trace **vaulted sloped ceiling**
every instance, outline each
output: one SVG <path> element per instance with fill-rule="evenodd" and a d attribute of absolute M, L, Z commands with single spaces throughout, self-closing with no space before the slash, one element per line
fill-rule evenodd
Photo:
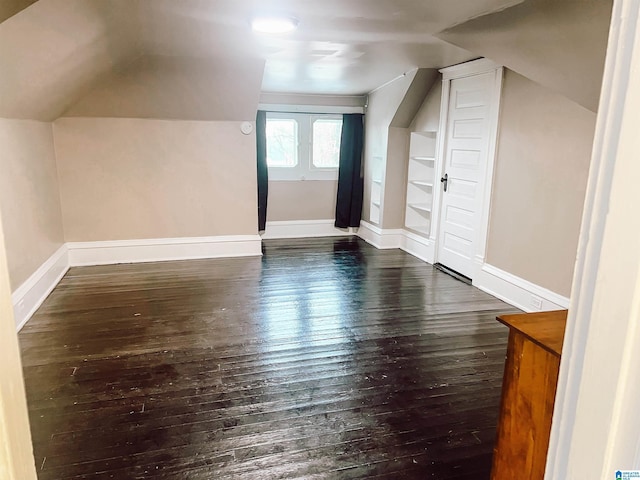
<path fill-rule="evenodd" d="M 590 110 L 597 111 L 605 57 L 612 6 L 612 0 L 528 0 L 523 3 L 503 11 L 483 16 L 458 25 L 436 34 L 441 39 L 493 60 L 571 99 Z"/>
<path fill-rule="evenodd" d="M 438 71 L 434 69 L 419 69 L 416 74 L 399 104 L 390 124 L 391 127 L 408 128 L 416 115 L 428 93 L 438 79 Z"/>
<path fill-rule="evenodd" d="M 32 4 L 38 0 L 2 0 L 0 3 L 0 23 L 18 13 Z"/>
<path fill-rule="evenodd" d="M 103 77 L 96 87 L 66 111 L 65 116 L 98 117 L 118 117 L 205 120 L 210 121 L 240 121 L 254 118 L 259 100 L 264 64 L 262 59 L 250 58 L 239 63 L 226 57 L 214 58 L 203 58 L 144 55 L 125 67 Z"/>
<path fill-rule="evenodd" d="M 454 24 L 516 4 L 523 0 L 341 0 L 300 1 L 296 0 L 180 0 L 139 0 L 141 42 L 145 51 L 152 54 L 209 56 L 213 53 L 241 57 L 258 56 L 267 59 L 262 91 L 311 94 L 363 95 L 403 73 L 418 67 L 436 68 L 465 61 L 474 57 L 469 52 L 437 39 L 432 34 Z M 283 36 L 252 35 L 248 29 L 250 18 L 262 12 L 280 12 L 298 17 L 300 24 L 298 30 L 291 35 Z"/>
<path fill-rule="evenodd" d="M 597 103 L 612 0 L 434 0 L 326 0 L 317 2 L 293 0 L 70 0 L 9 0 L 12 6 L 0 10 L 6 18 L 0 25 L 0 117 L 51 120 L 63 115 L 193 119 L 252 119 L 259 91 L 310 94 L 361 95 L 414 68 L 440 68 L 484 55 L 594 110 Z M 252 35 L 248 27 L 251 16 L 264 11 L 289 13 L 301 20 L 297 32 L 284 38 Z"/>
<path fill-rule="evenodd" d="M 0 117 L 51 120 L 63 115 L 129 116 L 194 119 L 209 118 L 247 118 L 246 105 L 261 91 L 312 94 L 364 94 L 400 74 L 418 67 L 434 68 L 468 60 L 475 55 L 434 37 L 433 33 L 455 23 L 516 4 L 523 0 L 402 0 L 327 0 L 319 2 L 287 0 L 40 0 L 34 3 L 24 0 L 8 0 L 14 5 L 0 10 L 5 19 L 0 25 Z M 300 28 L 290 36 L 278 38 L 253 35 L 249 28 L 250 17 L 263 12 L 292 14 L 300 20 Z"/>
<path fill-rule="evenodd" d="M 131 21 L 124 13 L 127 0 L 41 0 L 0 23 L 0 117 L 54 120 L 100 77 L 118 65 L 125 63 L 139 54 L 135 39 L 131 34 Z"/>

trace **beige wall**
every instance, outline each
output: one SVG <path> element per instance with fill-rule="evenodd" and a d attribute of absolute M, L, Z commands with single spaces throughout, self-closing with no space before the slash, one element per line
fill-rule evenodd
<path fill-rule="evenodd" d="M 337 181 L 269 181 L 267 221 L 318 220 L 335 219 L 335 214 L 337 187 Z"/>
<path fill-rule="evenodd" d="M 64 243 L 60 202 L 60 197 L 51 124 L 34 121 L 0 119 L 0 209 L 2 213 L 9 270 L 12 289 L 16 289 Z"/>
<path fill-rule="evenodd" d="M 145 56 L 139 58 L 125 68 L 109 75 L 67 110 L 63 116 L 84 117 L 113 117 L 224 121 L 254 120 L 260 93 L 264 64 L 264 60 L 250 59 L 239 60 L 222 57 L 213 59 L 180 57 Z"/>
<path fill-rule="evenodd" d="M 441 75 L 438 75 L 437 79 L 434 81 L 433 86 L 427 95 L 419 110 L 415 116 L 410 126 L 410 131 L 415 132 L 434 131 L 438 132 L 439 127 L 442 89 L 442 84 Z"/>
<path fill-rule="evenodd" d="M 83 92 L 102 75 L 139 54 L 131 24 L 135 18 L 125 6 L 132 3 L 128 0 L 41 0 L 0 24 L 0 117 L 44 120 L 50 121 L 56 118 Z"/>
<path fill-rule="evenodd" d="M 571 286 L 594 132 L 596 115 L 573 102 L 507 69 L 504 82 L 498 145 L 487 252 L 487 263 L 562 295 L 569 296 Z"/>
<path fill-rule="evenodd" d="M 0 4 L 0 22 L 1 22 L 14 15 L 35 2 L 37 0 L 3 0 Z"/>
<path fill-rule="evenodd" d="M 411 83 L 397 109 L 390 124 L 393 127 L 404 128 L 408 128 L 413 121 L 428 93 L 432 88 L 434 83 L 440 76 L 437 69 L 420 68 L 416 73 Z"/>
<path fill-rule="evenodd" d="M 15 329 L 10 287 L 2 229 L 0 229 L 0 363 L 2 370 L 0 377 L 0 478 L 4 480 L 36 480 L 36 476 L 24 385 L 20 355 L 17 336 Z"/>
<path fill-rule="evenodd" d="M 597 111 L 611 15 L 612 0 L 565 1 L 547 0 L 527 0 L 522 4 L 457 25 L 436 35 L 446 41 L 501 64 L 573 100 L 592 111 Z"/>
<path fill-rule="evenodd" d="M 387 167 L 385 176 L 384 191 L 383 215 L 382 226 L 386 229 L 393 229 L 402 228 L 404 224 L 406 189 L 407 173 L 409 153 L 409 128 L 390 127 L 388 130 L 388 140 Z"/>
<path fill-rule="evenodd" d="M 255 135 L 242 135 L 238 122 L 207 122 L 118 119 L 63 118 L 55 122 L 54 127 L 66 241 L 89 241 L 227 235 L 257 234 L 257 190 L 255 152 Z"/>

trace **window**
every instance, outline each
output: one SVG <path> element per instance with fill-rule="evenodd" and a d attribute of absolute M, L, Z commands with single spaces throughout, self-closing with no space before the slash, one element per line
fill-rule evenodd
<path fill-rule="evenodd" d="M 312 138 L 313 151 L 312 152 L 312 163 L 315 168 L 338 168 L 339 164 L 340 146 L 342 123 L 342 119 L 328 118 L 320 118 L 313 121 Z"/>
<path fill-rule="evenodd" d="M 297 121 L 292 119 L 285 119 L 275 118 L 267 121 L 266 126 L 267 148 L 267 163 L 268 167 L 282 167 L 286 168 L 295 167 L 298 163 L 298 148 L 297 150 L 298 134 Z"/>
<path fill-rule="evenodd" d="M 342 119 L 339 115 L 268 112 L 266 126 L 267 160 L 270 180 L 333 180 L 337 179 L 339 160 Z"/>

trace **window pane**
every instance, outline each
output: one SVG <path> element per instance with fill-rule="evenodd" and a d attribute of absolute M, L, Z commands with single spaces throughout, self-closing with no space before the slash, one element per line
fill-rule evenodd
<path fill-rule="evenodd" d="M 312 158 L 313 166 L 317 168 L 338 168 L 339 164 L 340 143 L 342 124 L 342 119 L 319 119 L 314 121 L 313 126 L 313 156 Z"/>
<path fill-rule="evenodd" d="M 266 126 L 267 162 L 267 167 L 294 167 L 298 164 L 297 153 L 297 122 L 292 119 L 267 119 Z"/>

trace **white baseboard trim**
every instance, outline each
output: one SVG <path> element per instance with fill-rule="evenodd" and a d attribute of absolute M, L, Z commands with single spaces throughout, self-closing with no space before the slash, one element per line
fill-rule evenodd
<path fill-rule="evenodd" d="M 283 221 L 273 221 L 267 222 L 264 234 L 262 236 L 263 239 L 303 238 L 315 237 L 338 236 L 353 235 L 353 229 L 349 228 L 345 229 L 339 229 L 334 226 L 335 221 L 330 219 L 324 220 Z"/>
<path fill-rule="evenodd" d="M 423 237 L 406 230 L 404 230 L 403 233 L 402 243 L 400 248 L 406 252 L 430 264 L 433 264 L 435 260 L 435 247 L 434 243 L 431 239 Z"/>
<path fill-rule="evenodd" d="M 569 299 L 545 288 L 485 263 L 484 258 L 478 257 L 474 259 L 474 273 L 473 285 L 482 290 L 526 312 L 545 311 L 567 309 L 569 305 Z M 379 249 L 399 248 L 427 263 L 433 264 L 435 260 L 435 242 L 430 238 L 423 237 L 407 230 L 385 230 L 363 221 L 356 234 L 368 243 Z"/>
<path fill-rule="evenodd" d="M 567 309 L 569 305 L 569 299 L 547 289 L 485 263 L 479 270 L 473 281 L 473 285 L 486 292 L 528 313 L 533 312 Z"/>
<path fill-rule="evenodd" d="M 368 243 L 379 249 L 386 249 L 401 248 L 403 241 L 404 230 L 400 229 L 383 229 L 365 221 L 361 221 L 360 226 L 357 231 L 357 235 Z"/>
<path fill-rule="evenodd" d="M 11 294 L 17 331 L 23 327 L 59 282 L 71 266 L 82 266 L 226 257 L 261 256 L 261 238 L 257 235 L 239 236 L 195 237 L 139 240 L 87 242 L 69 242 L 62 246 L 19 287 Z M 484 264 L 478 269 L 472 285 L 527 312 L 563 309 L 568 308 L 569 299 L 488 264 Z M 379 249 L 399 248 L 428 263 L 433 263 L 435 254 L 434 244 L 431 240 L 402 229 L 382 229 L 363 220 L 357 232 L 357 236 Z M 293 235 L 302 237 L 327 236 L 328 225 L 333 228 L 333 221 L 315 221 L 284 225 L 277 225 L 272 235 L 280 234 L 285 236 L 269 236 L 264 238 L 294 238 Z M 336 229 L 343 235 L 354 234 L 351 230 L 347 232 Z"/>
<path fill-rule="evenodd" d="M 69 242 L 63 245 L 20 286 L 12 294 L 12 300 L 17 331 L 23 327 L 59 282 L 71 266 L 82 266 L 194 259 L 226 257 L 261 256 L 261 238 L 257 235 L 240 236 L 194 237 L 159 239 L 114 241 L 84 242 Z"/>
<path fill-rule="evenodd" d="M 81 266 L 178 260 L 230 257 L 255 256 L 261 255 L 261 239 L 259 235 L 194 237 L 112 241 L 82 242 L 68 242 L 69 264 L 73 266 Z"/>
<path fill-rule="evenodd" d="M 40 306 L 66 273 L 69 268 L 68 250 L 66 244 L 63 245 L 47 260 L 21 285 L 12 294 L 12 301 L 16 326 L 18 331 L 22 328 Z"/>

